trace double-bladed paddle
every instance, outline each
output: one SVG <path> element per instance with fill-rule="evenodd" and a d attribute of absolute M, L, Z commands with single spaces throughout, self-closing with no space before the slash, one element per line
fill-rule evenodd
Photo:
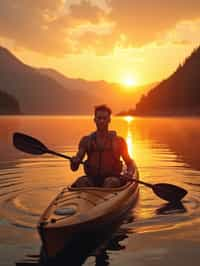
<path fill-rule="evenodd" d="M 14 133 L 13 136 L 13 143 L 16 148 L 26 153 L 37 155 L 41 155 L 47 153 L 51 154 L 67 159 L 71 160 L 71 157 L 66 155 L 64 155 L 48 149 L 44 144 L 35 138 L 32 137 L 24 134 L 22 133 Z M 81 162 L 82 164 L 84 163 L 82 162 Z"/>
<path fill-rule="evenodd" d="M 16 148 L 24 152 L 32 154 L 39 155 L 47 153 L 55 155 L 66 159 L 71 160 L 71 157 L 64 155 L 48 149 L 45 145 L 38 140 L 30 136 L 26 135 L 22 133 L 14 133 L 13 136 L 13 143 Z M 164 183 L 152 184 L 138 180 L 133 180 L 148 187 L 152 189 L 155 194 L 159 197 L 167 201 L 172 202 L 179 202 L 187 193 L 188 192 L 184 189 L 175 185 L 171 184 Z M 84 164 L 84 161 L 80 163 Z"/>

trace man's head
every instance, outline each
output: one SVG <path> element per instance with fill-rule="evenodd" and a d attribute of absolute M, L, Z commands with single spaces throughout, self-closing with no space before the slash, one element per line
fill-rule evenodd
<path fill-rule="evenodd" d="M 111 119 L 111 115 L 112 111 L 111 110 L 108 106 L 104 105 L 100 105 L 95 107 L 95 115 L 94 120 L 96 124 L 98 130 L 107 130 L 108 128 L 108 124 L 110 123 Z"/>

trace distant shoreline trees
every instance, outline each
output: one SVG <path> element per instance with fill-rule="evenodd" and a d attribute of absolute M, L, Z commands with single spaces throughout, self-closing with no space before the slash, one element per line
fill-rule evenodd
<path fill-rule="evenodd" d="M 135 109 L 132 109 L 127 112 L 122 112 L 119 114 L 134 115 L 141 115 L 148 116 L 157 115 L 162 116 L 175 115 L 200 115 L 200 47 L 196 48 L 190 56 L 186 58 L 183 64 L 178 66 L 177 70 L 168 78 L 164 80 L 145 95 L 142 96 L 140 100 L 136 105 Z"/>

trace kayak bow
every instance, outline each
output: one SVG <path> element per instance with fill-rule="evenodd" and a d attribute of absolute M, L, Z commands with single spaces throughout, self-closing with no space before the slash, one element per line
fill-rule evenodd
<path fill-rule="evenodd" d="M 72 187 L 72 186 L 64 188 L 50 204 L 41 216 L 37 227 L 42 241 L 44 250 L 47 257 L 54 257 L 60 252 L 78 235 L 84 233 L 90 233 L 100 231 L 107 226 L 111 225 L 124 216 L 136 203 L 138 194 L 139 186 L 137 182 L 132 181 L 121 187 L 115 188 L 89 187 L 79 188 Z M 138 180 L 138 172 L 137 172 L 134 178 Z"/>

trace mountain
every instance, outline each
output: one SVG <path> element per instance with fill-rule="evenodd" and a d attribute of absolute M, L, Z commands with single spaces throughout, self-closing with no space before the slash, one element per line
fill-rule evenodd
<path fill-rule="evenodd" d="M 131 105 L 134 106 L 138 101 L 143 94 L 148 92 L 156 83 L 135 87 L 128 89 L 126 89 L 121 85 L 117 83 L 109 83 L 102 80 L 98 81 L 89 81 L 82 79 L 76 79 L 70 78 L 64 75 L 53 69 L 43 68 L 39 69 L 40 73 L 48 76 L 54 79 L 61 85 L 67 88 L 73 88 L 73 90 L 78 90 L 84 93 L 87 93 L 98 99 L 100 103 L 106 103 L 112 108 L 115 113 L 122 109 L 127 109 L 127 107 Z M 94 102 L 94 105 L 98 104 Z"/>
<path fill-rule="evenodd" d="M 192 54 L 187 58 L 183 64 L 179 66 L 175 72 L 167 79 L 162 81 L 159 85 L 153 88 L 147 95 L 142 97 L 140 101 L 136 104 L 136 108 L 130 112 L 131 114 L 144 115 L 200 115 L 200 47 L 196 48 Z"/>
<path fill-rule="evenodd" d="M 12 114 L 20 114 L 20 108 L 18 103 L 17 100 L 13 97 L 4 92 L 0 91 L 0 115 L 9 114 L 9 115 Z"/>
<path fill-rule="evenodd" d="M 24 64 L 6 49 L 1 47 L 0 48 L 0 88 L 5 92 L 13 96 L 17 99 L 19 103 L 23 114 L 87 114 L 91 111 L 94 101 L 98 101 L 96 98 L 85 93 L 81 95 L 81 92 L 65 88 L 53 79 L 43 74 L 39 73 L 37 69 Z"/>
<path fill-rule="evenodd" d="M 22 114 L 29 114 L 33 115 L 38 114 L 92 114 L 94 106 L 103 103 L 107 104 L 112 108 L 114 113 L 127 108 L 127 106 L 134 106 L 135 104 L 140 98 L 142 94 L 147 92 L 153 86 L 152 84 L 141 87 L 133 88 L 132 90 L 126 91 L 124 87 L 114 83 L 108 83 L 104 81 L 89 81 L 81 79 L 75 79 L 69 78 L 58 72 L 52 69 L 41 69 L 32 67 L 25 64 L 17 58 L 9 51 L 1 46 L 0 49 L 0 88 L 5 92 L 16 98 L 19 103 Z"/>

